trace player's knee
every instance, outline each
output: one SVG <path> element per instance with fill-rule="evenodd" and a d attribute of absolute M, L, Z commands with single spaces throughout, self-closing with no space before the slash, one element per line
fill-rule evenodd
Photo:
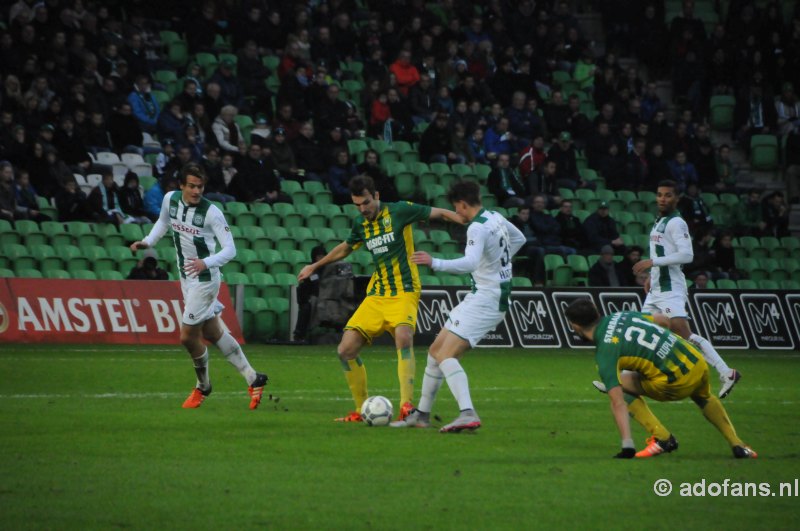
<path fill-rule="evenodd" d="M 345 361 L 355 359 L 358 355 L 358 349 L 352 347 L 352 346 L 340 344 L 337 348 L 337 354 L 341 360 Z"/>

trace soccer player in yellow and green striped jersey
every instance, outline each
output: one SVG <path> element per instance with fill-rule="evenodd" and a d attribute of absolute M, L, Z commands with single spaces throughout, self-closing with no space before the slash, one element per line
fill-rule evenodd
<path fill-rule="evenodd" d="M 578 299 L 567 308 L 566 316 L 576 333 L 596 345 L 596 359 L 598 370 L 611 402 L 611 408 L 622 439 L 622 449 L 616 458 L 645 458 L 677 450 L 678 444 L 674 437 L 651 412 L 642 397 L 646 396 L 659 401 L 677 401 L 689 397 L 701 408 L 703 414 L 722 434 L 729 443 L 736 458 L 754 458 L 758 455 L 739 438 L 719 399 L 711 393 L 708 366 L 701 352 L 693 345 L 659 324 L 669 325 L 668 318 L 662 315 L 651 316 L 636 312 L 621 312 L 602 317 L 590 299 Z M 651 434 L 646 448 L 637 453 L 631 436 L 629 414 Z"/>
<path fill-rule="evenodd" d="M 337 421 L 356 422 L 361 420 L 359 411 L 364 400 L 368 397 L 366 370 L 359 355 L 362 348 L 387 331 L 393 335 L 397 351 L 401 409 L 398 418 L 404 418 L 412 409 L 415 369 L 413 343 L 421 286 L 417 265 L 410 260 L 414 251 L 412 226 L 414 222 L 435 219 L 444 219 L 461 225 L 467 221 L 453 211 L 407 202 L 382 203 L 373 180 L 367 176 L 356 176 L 348 183 L 352 200 L 361 214 L 355 219 L 353 229 L 347 240 L 339 244 L 320 260 L 303 268 L 298 275 L 298 282 L 307 279 L 320 267 L 345 258 L 352 252 L 362 247 L 371 253 L 375 270 L 367 288 L 367 296 L 348 322 L 337 350 L 355 405 L 355 410 Z"/>

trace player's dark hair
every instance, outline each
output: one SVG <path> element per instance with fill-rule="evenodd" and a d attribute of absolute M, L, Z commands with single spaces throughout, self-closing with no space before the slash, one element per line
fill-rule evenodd
<path fill-rule="evenodd" d="M 205 170 L 201 164 L 190 162 L 183 166 L 178 174 L 178 180 L 181 185 L 185 185 L 188 176 L 193 176 L 201 179 L 205 185 L 208 180 Z"/>
<path fill-rule="evenodd" d="M 678 194 L 678 186 L 676 182 L 672 180 L 663 180 L 658 183 L 657 188 L 660 188 L 664 187 L 668 188 L 672 188 L 674 193 Z"/>
<path fill-rule="evenodd" d="M 477 182 L 468 180 L 459 180 L 452 183 L 447 194 L 447 199 L 450 203 L 454 203 L 457 201 L 463 201 L 472 206 L 476 206 L 481 205 L 481 199 L 480 188 Z"/>
<path fill-rule="evenodd" d="M 358 175 L 349 180 L 348 187 L 352 196 L 363 196 L 365 191 L 374 197 L 376 190 L 374 181 L 369 175 Z"/>
<path fill-rule="evenodd" d="M 592 300 L 588 299 L 579 299 L 570 304 L 566 310 L 565 315 L 570 322 L 578 325 L 584 328 L 590 327 L 598 322 L 600 318 L 599 312 Z"/>

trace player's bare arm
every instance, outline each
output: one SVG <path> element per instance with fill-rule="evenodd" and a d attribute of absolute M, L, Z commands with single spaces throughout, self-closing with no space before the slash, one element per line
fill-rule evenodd
<path fill-rule="evenodd" d="M 199 275 L 200 273 L 208 268 L 206 264 L 203 259 L 197 258 L 192 259 L 186 259 L 184 266 L 184 271 L 187 276 L 193 277 Z"/>
<path fill-rule="evenodd" d="M 638 262 L 634 264 L 633 269 L 633 273 L 636 274 L 649 269 L 653 267 L 653 263 L 652 259 L 646 259 Z"/>
<path fill-rule="evenodd" d="M 623 390 L 621 386 L 616 386 L 609 390 L 608 393 L 611 405 L 611 409 L 621 437 L 621 451 L 613 457 L 620 458 L 633 458 L 636 454 L 631 434 L 628 408 L 623 396 Z"/>
<path fill-rule="evenodd" d="M 138 250 L 148 249 L 149 245 L 142 241 L 137 241 L 133 243 L 130 246 L 131 251 L 135 253 Z"/>
<path fill-rule="evenodd" d="M 431 207 L 431 213 L 429 219 L 443 219 L 450 222 L 458 224 L 465 224 L 469 221 L 459 214 L 455 212 L 445 209 L 435 207 Z"/>
<path fill-rule="evenodd" d="M 345 242 L 342 242 L 335 247 L 325 256 L 316 262 L 308 265 L 302 268 L 298 275 L 298 282 L 302 282 L 311 276 L 319 268 L 330 263 L 338 261 L 345 258 L 353 252 L 353 248 Z"/>
<path fill-rule="evenodd" d="M 411 259 L 412 262 L 418 265 L 424 265 L 430 267 L 432 263 L 432 258 L 430 254 L 424 251 L 417 251 L 412 254 Z"/>

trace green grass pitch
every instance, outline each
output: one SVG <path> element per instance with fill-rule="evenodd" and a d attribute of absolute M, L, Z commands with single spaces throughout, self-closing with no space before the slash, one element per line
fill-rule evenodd
<path fill-rule="evenodd" d="M 725 405 L 740 435 L 760 453 L 758 460 L 734 461 L 724 440 L 690 402 L 650 405 L 681 443 L 678 452 L 648 460 L 613 460 L 620 444 L 606 398 L 590 386 L 596 374 L 589 350 L 476 350 L 463 360 L 483 427 L 475 434 L 443 435 L 434 430 L 399 430 L 333 423 L 332 419 L 353 409 L 334 347 L 246 346 L 252 365 L 270 374 L 272 400 L 265 399 L 258 411 L 249 411 L 244 381 L 216 350 L 212 349 L 211 376 L 215 391 L 199 410 L 183 410 L 180 406 L 195 382 L 189 358 L 179 347 L 1 345 L 0 352 L 0 529 L 538 529 L 770 529 L 795 527 L 800 510 L 800 497 L 682 497 L 677 494 L 682 482 L 752 482 L 776 485 L 800 478 L 797 443 L 800 439 L 800 356 L 795 352 L 726 352 L 726 358 L 745 375 Z M 397 407 L 396 360 L 391 348 L 377 347 L 364 351 L 371 393 L 387 395 Z M 434 412 L 446 423 L 458 412 L 447 386 L 442 387 Z M 656 497 L 652 483 L 661 478 L 674 482 L 673 494 Z M 417 376 L 421 380 L 425 348 L 417 349 Z M 636 444 L 642 449 L 645 433 L 634 425 Z"/>

